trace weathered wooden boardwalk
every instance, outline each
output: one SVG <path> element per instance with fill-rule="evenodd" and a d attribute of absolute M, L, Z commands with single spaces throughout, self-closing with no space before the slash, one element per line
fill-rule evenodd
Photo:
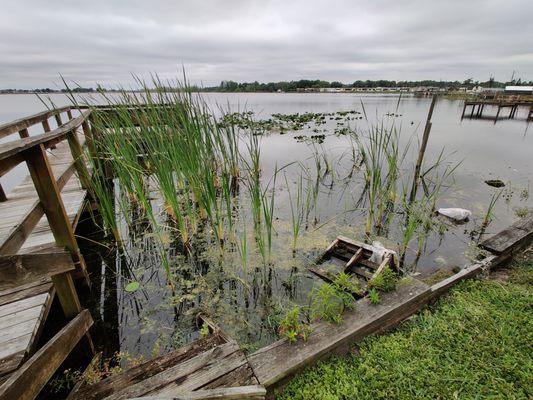
<path fill-rule="evenodd" d="M 38 341 L 55 296 L 59 298 L 65 317 L 71 319 L 79 316 L 82 312 L 72 274 L 79 276 L 88 283 L 85 266 L 74 235 L 75 228 L 86 200 L 87 180 L 90 176 L 83 148 L 89 128 L 87 120 L 89 113 L 85 112 L 74 118 L 69 107 L 44 112 L 0 126 L 0 139 L 17 133 L 21 138 L 0 144 L 0 177 L 8 174 L 13 168 L 22 163 L 26 164 L 29 174 L 7 194 L 0 187 L 0 380 L 5 382 L 0 389 L 0 397 L 5 398 L 12 388 L 20 385 L 20 372 L 25 372 L 38 348 Z M 62 360 L 52 357 L 49 361 L 41 382 L 37 380 L 33 392 L 27 388 L 23 397 L 32 398 L 36 395 Z M 29 132 L 39 127 L 43 133 L 30 136 Z M 51 130 L 50 118 L 55 119 L 56 129 Z M 66 115 L 67 120 L 64 124 L 62 118 Z M 91 316 L 86 314 L 86 323 Z M 58 352 L 66 357 L 68 353 Z M 87 338 L 90 347 L 90 337 Z"/>

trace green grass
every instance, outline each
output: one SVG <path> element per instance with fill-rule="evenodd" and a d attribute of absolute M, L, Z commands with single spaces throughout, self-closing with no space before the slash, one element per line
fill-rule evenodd
<path fill-rule="evenodd" d="M 440 300 L 432 310 L 426 310 L 387 335 L 365 338 L 359 349 L 359 354 L 341 358 L 334 357 L 297 375 L 278 399 L 511 399 L 527 399 L 533 396 L 533 367 L 532 350 L 533 337 L 532 292 L 533 260 L 511 269 L 509 283 L 503 283 L 487 280 L 468 280 L 455 287 L 448 297 Z"/>

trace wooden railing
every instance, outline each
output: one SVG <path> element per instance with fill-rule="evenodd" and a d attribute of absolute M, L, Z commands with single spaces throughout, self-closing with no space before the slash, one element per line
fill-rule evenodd
<path fill-rule="evenodd" d="M 63 107 L 60 108 L 49 110 L 42 112 L 4 124 L 0 125 L 0 138 L 5 138 L 15 133 L 19 134 L 20 138 L 25 138 L 29 137 L 29 128 L 35 125 L 41 124 L 44 132 L 50 132 L 51 130 L 49 120 L 53 116 L 59 128 L 62 124 L 61 113 L 66 113 L 69 120 L 72 120 L 72 114 L 71 107 Z M 0 176 L 2 176 L 19 163 L 13 162 L 10 164 L 4 164 L 3 168 L 0 171 Z M 2 185 L 0 185 L 0 202 L 6 201 L 7 199 L 4 191 Z"/>

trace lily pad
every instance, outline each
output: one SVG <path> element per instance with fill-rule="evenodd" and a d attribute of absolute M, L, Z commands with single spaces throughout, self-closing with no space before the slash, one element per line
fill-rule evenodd
<path fill-rule="evenodd" d="M 132 292 L 136 291 L 140 287 L 140 283 L 136 281 L 132 281 L 126 285 L 125 290 L 127 292 Z"/>

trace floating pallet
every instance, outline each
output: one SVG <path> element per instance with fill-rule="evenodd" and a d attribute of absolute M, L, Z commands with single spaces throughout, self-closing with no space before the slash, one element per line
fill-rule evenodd
<path fill-rule="evenodd" d="M 307 267 L 312 273 L 329 282 L 333 282 L 339 273 L 344 272 L 353 276 L 353 279 L 357 279 L 359 283 L 366 287 L 367 282 L 374 278 L 388 265 L 393 270 L 398 272 L 398 261 L 395 259 L 394 252 L 390 250 L 386 250 L 383 259 L 379 264 L 371 260 L 372 256 L 378 249 L 374 246 L 353 240 L 339 235 L 328 247 L 322 255 L 317 260 L 316 265 Z M 361 293 L 353 293 L 357 296 Z"/>

